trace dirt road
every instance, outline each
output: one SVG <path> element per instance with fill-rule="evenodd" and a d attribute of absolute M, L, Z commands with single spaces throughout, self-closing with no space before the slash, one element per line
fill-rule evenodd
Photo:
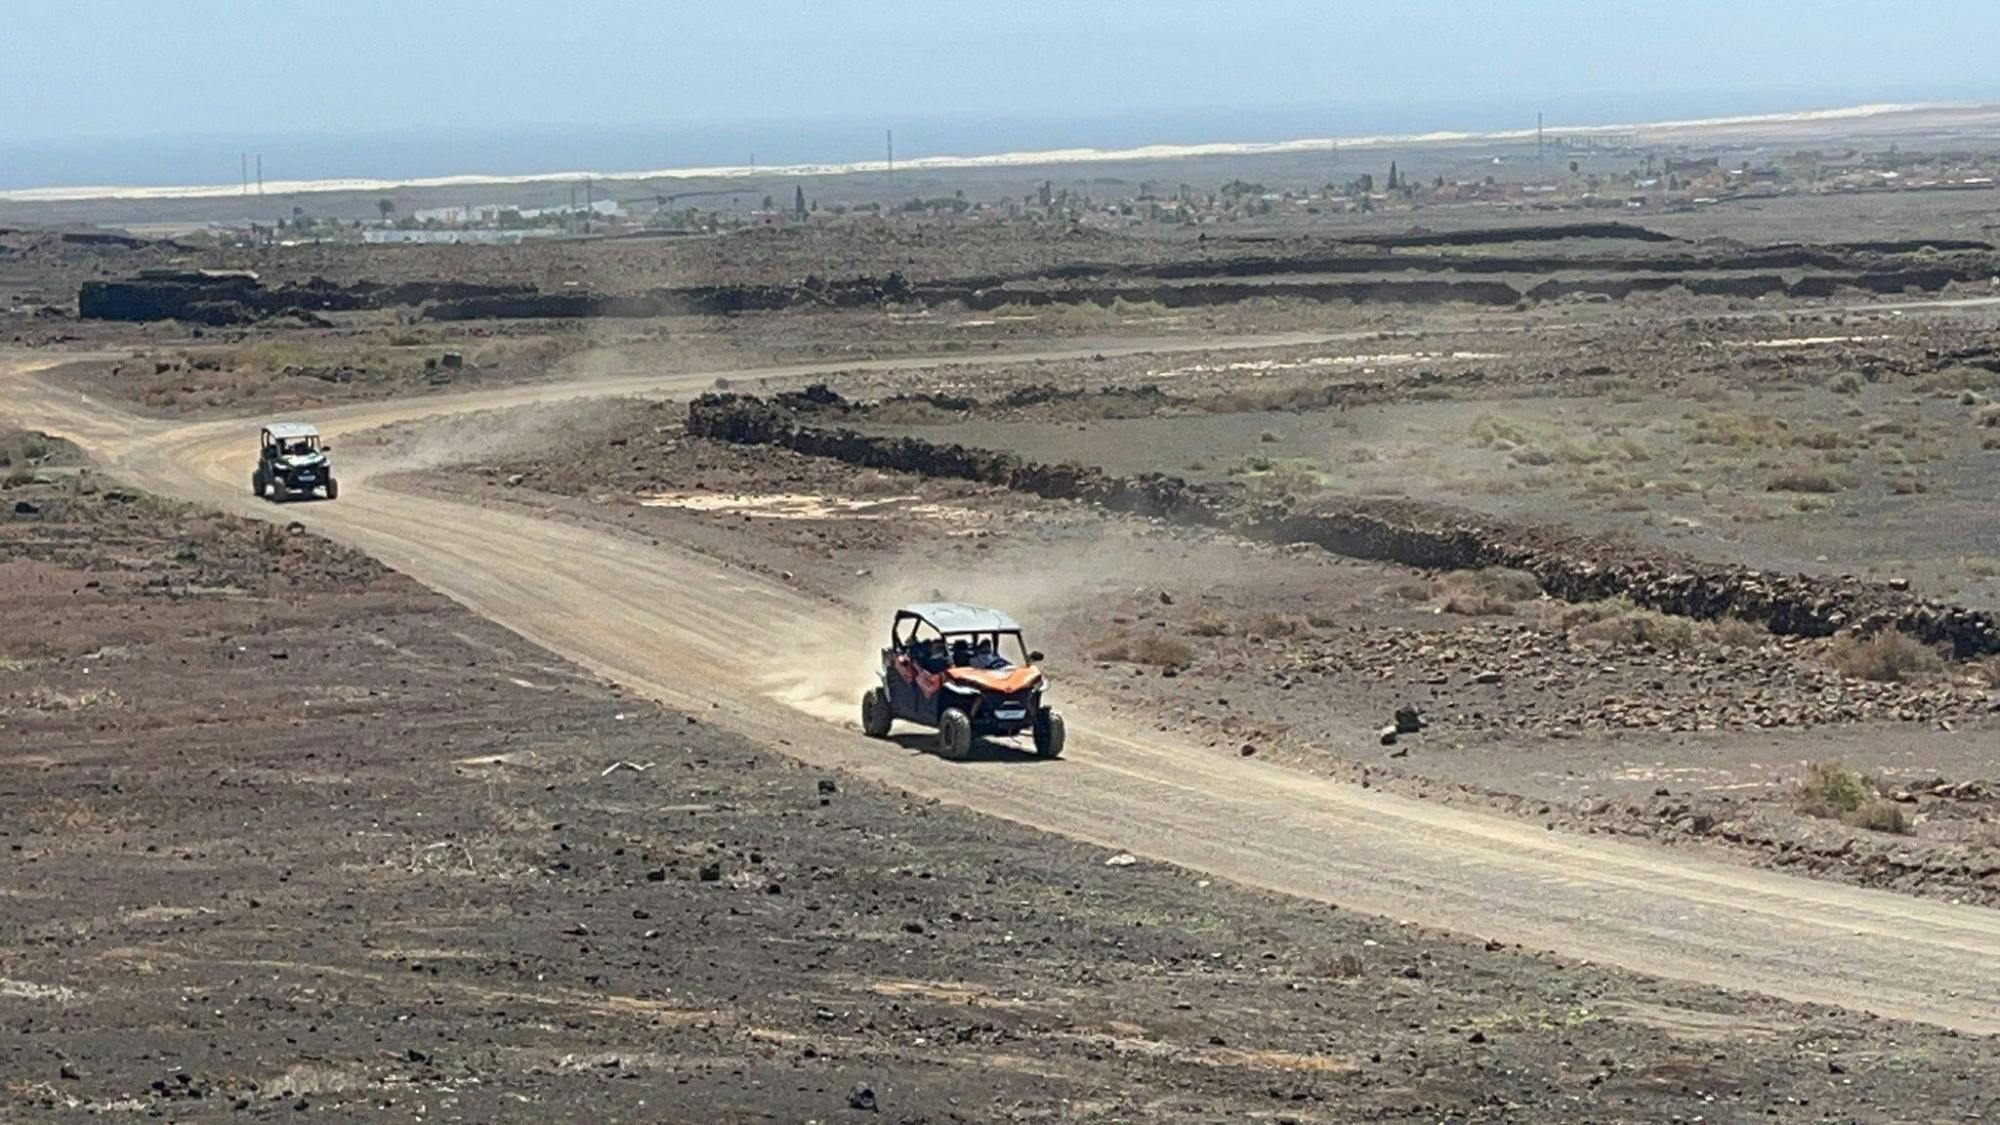
<path fill-rule="evenodd" d="M 852 654 L 856 673 L 879 623 L 669 545 L 369 486 L 371 477 L 389 466 L 337 449 L 344 487 L 340 502 L 275 506 L 248 496 L 255 420 L 179 426 L 141 420 L 17 374 L 0 385 L 9 414 L 82 443 L 110 470 L 161 492 L 264 518 L 292 521 L 364 550 L 548 649 L 678 707 L 698 711 L 795 756 L 994 815 L 1294 895 L 1669 977 L 1832 1004 L 1979 1033 L 2000 1033 L 2000 914 L 1688 859 L 1665 851 L 1537 830 L 1525 824 L 1361 789 L 1182 744 L 1172 732 L 1117 731 L 1072 706 L 1069 758 L 1049 764 L 998 756 L 964 765 L 860 737 L 850 722 L 859 682 L 834 654 Z M 333 437 L 408 419 L 606 394 L 685 395 L 708 385 L 713 373 L 523 388 L 329 411 L 314 418 Z M 811 373 L 807 368 L 728 372 L 734 382 Z M 833 675 L 791 679 L 771 669 L 835 667 Z"/>

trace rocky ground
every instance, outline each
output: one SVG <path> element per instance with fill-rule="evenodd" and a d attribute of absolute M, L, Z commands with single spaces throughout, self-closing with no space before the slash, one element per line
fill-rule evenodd
<path fill-rule="evenodd" d="M 1968 1118 L 1995 1111 L 1990 1051 L 1945 1033 L 1646 981 L 1251 893 L 809 771 L 579 674 L 377 565 L 298 532 L 210 515 L 71 474 L 51 451 L 0 518 L 0 613 L 31 626 L 2 640 L 0 858 L 7 866 L 0 1093 L 10 1120 L 68 1119 L 110 1112 L 205 1118 L 693 1120 L 1683 1120 Z"/>
<path fill-rule="evenodd" d="M 1849 641 L 1777 637 L 1740 623 L 1699 624 L 1612 602 L 1550 602 L 1527 575 L 1499 572 L 1437 574 L 1334 557 L 1314 548 L 1264 546 L 964 482 L 866 470 L 769 448 L 735 447 L 686 437 L 676 408 L 609 405 L 551 421 L 531 439 L 535 451 L 429 477 L 426 483 L 481 502 L 526 504 L 558 517 L 611 522 L 730 558 L 882 617 L 896 604 L 940 595 L 1007 606 L 1031 622 L 1059 680 L 1125 717 L 1202 733 L 1219 752 L 1258 755 L 1445 800 L 1479 803 L 1578 830 L 1625 833 L 1707 848 L 1738 859 L 1945 897 L 2000 901 L 2000 817 L 1991 747 L 2000 701 L 1988 663 L 1950 664 L 1924 651 L 1886 680 Z M 1843 763 L 1866 779 L 1872 812 L 1828 816 L 1800 790 L 1813 762 Z M 1401 710 L 1420 716 L 1423 729 L 1381 738 Z"/>

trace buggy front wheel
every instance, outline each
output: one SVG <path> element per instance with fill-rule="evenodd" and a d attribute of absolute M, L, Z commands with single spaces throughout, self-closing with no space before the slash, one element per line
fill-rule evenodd
<path fill-rule="evenodd" d="M 1064 721 L 1060 713 L 1044 707 L 1036 716 L 1033 729 L 1033 742 L 1037 756 L 1047 759 L 1059 758 L 1063 750 L 1065 735 Z"/>
<path fill-rule="evenodd" d="M 961 761 L 969 757 L 973 738 L 972 720 L 965 712 L 956 708 L 947 708 L 941 716 L 938 731 L 938 748 L 940 756 L 953 761 Z"/>
<path fill-rule="evenodd" d="M 877 686 L 864 693 L 861 702 L 861 723 L 864 734 L 872 738 L 885 738 L 889 733 L 893 720 L 886 692 L 882 687 Z"/>

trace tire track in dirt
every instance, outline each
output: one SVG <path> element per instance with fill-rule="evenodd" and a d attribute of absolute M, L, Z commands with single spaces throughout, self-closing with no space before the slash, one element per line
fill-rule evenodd
<path fill-rule="evenodd" d="M 1070 757 L 1058 763 L 988 761 L 962 765 L 858 735 L 847 720 L 854 700 L 767 678 L 773 643 L 866 657 L 878 624 L 690 552 L 523 514 L 368 487 L 371 465 L 347 453 L 341 460 L 345 497 L 335 504 L 270 505 L 247 496 L 254 419 L 179 426 L 130 418 L 28 378 L 9 387 L 10 405 L 23 421 L 76 439 L 114 471 L 145 487 L 258 518 L 288 520 L 364 550 L 536 643 L 589 669 L 818 766 L 842 769 L 950 803 L 1284 893 L 1650 973 L 1989 1034 L 2000 1030 L 2000 913 L 1698 860 L 1638 845 L 1539 831 L 1518 821 L 1428 804 L 1185 745 L 1171 735 L 1109 729 L 1087 711 L 1074 711 Z M 689 395 L 709 385 L 714 373 L 530 387 L 346 408 L 315 415 L 329 436 L 437 415 L 611 394 Z M 814 367 L 727 372 L 733 380 L 813 374 Z M 937 364 L 925 359 L 876 365 L 888 368 Z"/>

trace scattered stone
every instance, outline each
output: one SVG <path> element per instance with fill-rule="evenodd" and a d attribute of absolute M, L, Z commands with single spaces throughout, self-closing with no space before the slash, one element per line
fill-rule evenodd
<path fill-rule="evenodd" d="M 15 501 L 13 510 L 16 515 L 35 515 L 40 513 L 41 509 L 39 505 L 24 499 Z"/>
<path fill-rule="evenodd" d="M 861 1111 L 874 1112 L 878 1110 L 877 1096 L 870 1086 L 865 1083 L 857 1083 L 850 1090 L 847 1097 L 847 1103 L 850 1108 Z"/>
<path fill-rule="evenodd" d="M 838 792 L 838 787 L 836 781 L 828 778 L 822 778 L 817 780 L 817 791 L 822 794 L 832 794 Z"/>
<path fill-rule="evenodd" d="M 721 867 L 719 863 L 709 863 L 704 865 L 699 869 L 698 876 L 701 882 L 718 882 L 721 878 Z"/>
<path fill-rule="evenodd" d="M 1381 728 L 1378 734 L 1380 744 L 1386 746 L 1396 745 L 1398 738 L 1398 727 L 1393 723 Z"/>
<path fill-rule="evenodd" d="M 1137 863 L 1137 857 L 1129 853 L 1122 852 L 1108 858 L 1105 862 L 1105 866 L 1121 867 L 1130 866 Z"/>
<path fill-rule="evenodd" d="M 1428 722 L 1415 707 L 1405 706 L 1397 709 L 1394 714 L 1394 727 L 1399 734 L 1418 733 L 1427 726 Z"/>
<path fill-rule="evenodd" d="M 1475 684 L 1499 684 L 1503 678 L 1502 673 L 1496 670 L 1486 670 L 1474 674 L 1471 681 Z"/>

